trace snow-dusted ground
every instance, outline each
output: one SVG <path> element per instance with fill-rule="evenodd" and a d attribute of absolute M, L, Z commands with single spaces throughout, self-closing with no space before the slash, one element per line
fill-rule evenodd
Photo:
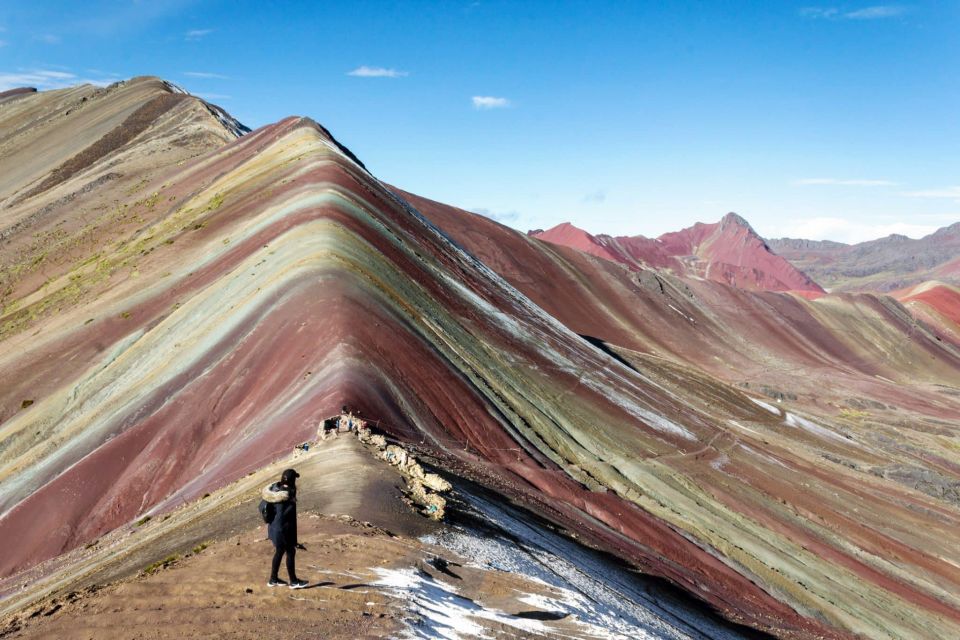
<path fill-rule="evenodd" d="M 377 584 L 405 598 L 414 617 L 403 638 L 464 638 L 489 637 L 490 622 L 498 629 L 514 629 L 517 637 L 593 638 L 607 640 L 658 638 L 695 639 L 711 638 L 721 640 L 746 637 L 735 628 L 705 613 L 703 606 L 656 581 L 631 571 L 619 563 L 547 529 L 519 510 L 458 487 L 458 492 L 470 506 L 472 517 L 484 525 L 458 524 L 442 533 L 425 536 L 422 540 L 470 559 L 472 566 L 520 574 L 542 586 L 541 593 L 517 594 L 520 601 L 565 621 L 563 633 L 548 621 L 513 616 L 457 594 L 455 586 L 435 580 L 415 568 L 399 571 L 379 570 L 380 579 Z"/>
<path fill-rule="evenodd" d="M 799 427 L 824 438 L 831 438 L 837 440 L 845 440 L 842 436 L 817 424 L 812 421 L 788 412 L 786 412 L 784 424 L 790 427 Z"/>
<path fill-rule="evenodd" d="M 543 621 L 512 615 L 459 595 L 452 585 L 436 580 L 415 568 L 397 570 L 378 568 L 373 570 L 381 577 L 374 586 L 385 587 L 408 602 L 409 612 L 414 616 L 402 638 L 481 638 L 490 636 L 490 622 L 496 626 L 499 635 L 516 635 L 520 637 L 619 639 L 627 636 L 612 634 L 604 627 L 577 621 L 577 631 L 573 633 L 561 631 Z M 567 603 L 567 599 L 560 601 L 534 594 L 519 595 L 519 600 L 549 614 L 556 612 L 562 619 L 570 616 L 566 613 L 559 613 L 558 609 Z"/>
<path fill-rule="evenodd" d="M 763 408 L 769 412 L 775 415 L 781 415 L 781 410 L 777 407 L 773 405 L 758 399 L 748 396 L 751 401 L 757 405 Z"/>

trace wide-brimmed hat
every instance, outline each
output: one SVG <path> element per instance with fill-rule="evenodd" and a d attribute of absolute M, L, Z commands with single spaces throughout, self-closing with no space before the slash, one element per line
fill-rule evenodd
<path fill-rule="evenodd" d="M 301 476 L 295 470 L 291 468 L 292 469 L 287 469 L 283 471 L 281 477 L 283 481 L 289 482 Z"/>

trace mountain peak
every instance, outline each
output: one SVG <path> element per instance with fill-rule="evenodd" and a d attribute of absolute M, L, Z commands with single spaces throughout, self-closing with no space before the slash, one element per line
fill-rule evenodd
<path fill-rule="evenodd" d="M 551 229 L 532 234 L 541 240 L 562 245 L 637 269 L 645 267 L 664 269 L 680 275 L 691 275 L 724 282 L 739 288 L 769 290 L 788 290 L 822 292 L 822 288 L 807 276 L 771 250 L 745 219 L 731 211 L 717 223 L 706 224 L 700 223 L 683 230 L 664 234 L 657 238 L 593 235 L 568 223 L 563 223 Z"/>
<path fill-rule="evenodd" d="M 748 221 L 741 216 L 734 212 L 729 212 L 720 220 L 721 229 L 725 229 L 731 226 L 736 226 L 743 227 L 755 233 Z"/>

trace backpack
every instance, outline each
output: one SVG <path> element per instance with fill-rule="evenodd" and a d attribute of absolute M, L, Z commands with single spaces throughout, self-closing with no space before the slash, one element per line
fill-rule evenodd
<path fill-rule="evenodd" d="M 276 508 L 274 504 L 266 501 L 267 500 L 261 500 L 259 504 L 259 511 L 264 523 L 268 524 L 272 522 L 275 516 Z"/>

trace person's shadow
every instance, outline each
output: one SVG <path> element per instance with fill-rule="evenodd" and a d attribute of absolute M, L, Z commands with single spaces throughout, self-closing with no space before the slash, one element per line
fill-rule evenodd
<path fill-rule="evenodd" d="M 328 586 L 336 584 L 331 581 L 323 581 L 325 582 L 320 582 L 308 585 L 302 589 L 311 589 L 319 587 L 323 587 Z"/>

